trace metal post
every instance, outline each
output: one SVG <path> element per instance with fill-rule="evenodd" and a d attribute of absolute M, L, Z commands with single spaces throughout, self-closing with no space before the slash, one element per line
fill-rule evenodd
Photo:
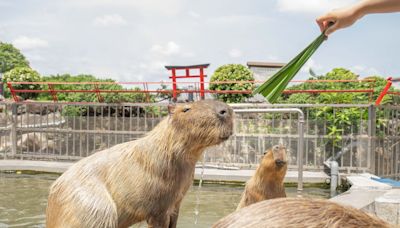
<path fill-rule="evenodd" d="M 375 165 L 375 145 L 376 125 L 376 108 L 373 104 L 368 107 L 368 150 L 367 148 L 368 153 L 367 157 L 368 161 L 368 165 L 371 173 L 376 174 Z"/>
<path fill-rule="evenodd" d="M 375 105 L 380 105 L 380 104 L 382 100 L 385 96 L 389 90 L 392 84 L 392 77 L 388 77 L 390 78 L 387 78 L 387 83 L 383 90 L 377 99 L 375 103 Z"/>
<path fill-rule="evenodd" d="M 304 114 L 302 110 L 297 108 L 264 108 L 260 109 L 237 109 L 233 111 L 236 113 L 298 113 L 298 121 L 299 119 L 298 130 L 299 137 L 298 146 L 298 184 L 297 189 L 298 195 L 301 195 L 303 190 L 303 167 L 304 145 Z"/>
<path fill-rule="evenodd" d="M 10 134 L 11 142 L 11 147 L 12 157 L 15 158 L 17 153 L 17 130 L 16 132 L 17 126 L 17 114 L 18 116 L 17 108 L 18 108 L 16 103 L 12 103 L 11 108 L 12 108 L 11 123 L 11 130 Z"/>
<path fill-rule="evenodd" d="M 331 168 L 331 174 L 330 187 L 331 197 L 334 197 L 336 194 L 336 192 L 338 184 L 339 166 L 337 161 L 332 161 L 330 162 Z"/>
<path fill-rule="evenodd" d="M 299 109 L 298 126 L 298 132 L 299 136 L 298 143 L 298 152 L 297 156 L 298 164 L 298 185 L 297 192 L 300 196 L 303 190 L 303 164 L 304 144 L 304 116 L 303 112 Z"/>

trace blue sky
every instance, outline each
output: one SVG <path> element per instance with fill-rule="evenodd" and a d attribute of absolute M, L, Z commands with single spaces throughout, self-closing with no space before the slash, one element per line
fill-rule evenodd
<path fill-rule="evenodd" d="M 320 33 L 314 19 L 325 11 L 356 2 L 352 0 L 276 0 L 272 1 L 264 0 L 245 1 L 241 0 L 108 0 L 0 0 L 0 41 L 12 43 L 26 55 L 32 67 L 44 75 L 62 73 L 86 73 L 105 78 L 113 78 L 119 81 L 153 81 L 168 80 L 168 72 L 162 67 L 167 64 L 186 64 L 211 63 L 208 74 L 212 73 L 215 68 L 226 63 L 244 63 L 251 61 L 287 62 L 308 45 Z M 346 67 L 363 76 L 373 75 L 392 76 L 400 76 L 400 32 L 399 28 L 400 14 L 369 15 L 350 28 L 336 32 L 323 44 L 296 79 L 303 79 L 309 66 L 319 74 L 323 74 L 335 67 Z"/>

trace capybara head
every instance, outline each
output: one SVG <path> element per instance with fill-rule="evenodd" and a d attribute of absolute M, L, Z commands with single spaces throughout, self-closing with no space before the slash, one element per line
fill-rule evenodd
<path fill-rule="evenodd" d="M 170 120 L 172 125 L 175 129 L 175 132 L 181 133 L 180 137 L 183 137 L 190 142 L 203 145 L 204 147 L 215 145 L 228 139 L 233 133 L 233 111 L 231 107 L 222 102 L 209 100 L 196 101 L 198 102 L 179 104 L 173 107 L 170 111 Z"/>
<path fill-rule="evenodd" d="M 287 160 L 286 151 L 286 147 L 282 145 L 276 145 L 274 146 L 266 152 L 265 151 L 262 163 L 271 163 L 273 164 L 268 164 L 268 167 L 274 167 L 277 169 L 283 169 L 287 167 Z"/>
<path fill-rule="evenodd" d="M 364 211 L 347 206 L 343 206 L 328 200 L 324 199 L 296 198 L 278 198 L 280 199 L 265 200 L 243 208 L 227 216 L 215 223 L 212 227 L 217 228 L 230 228 L 239 227 L 243 228 L 262 227 L 318 227 L 341 228 L 377 227 L 382 228 L 391 227 L 391 225 L 376 217 L 368 214 Z"/>

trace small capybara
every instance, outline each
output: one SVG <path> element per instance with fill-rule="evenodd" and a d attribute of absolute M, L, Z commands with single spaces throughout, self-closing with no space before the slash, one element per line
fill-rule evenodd
<path fill-rule="evenodd" d="M 286 148 L 282 145 L 275 145 L 265 153 L 263 158 L 260 164 L 255 173 L 252 177 L 246 184 L 241 200 L 237 208 L 237 210 L 257 202 L 269 199 L 279 198 L 282 197 L 286 197 L 284 185 L 284 178 L 286 174 L 287 169 L 287 165 Z"/>
<path fill-rule="evenodd" d="M 77 227 L 82 228 L 101 228 L 126 227 L 145 220 L 149 227 L 176 227 L 180 204 L 193 180 L 195 165 L 206 147 L 218 144 L 229 138 L 233 131 L 233 112 L 231 108 L 222 102 L 206 100 L 191 103 L 176 105 L 167 117 L 163 120 L 150 132 L 144 137 L 134 141 L 124 143 L 96 153 L 74 164 L 51 185 L 47 208 L 47 228 Z"/>
<path fill-rule="evenodd" d="M 280 198 L 270 200 L 262 201 L 241 209 L 223 218 L 213 225 L 214 228 L 249 228 L 258 227 L 279 228 L 283 227 L 288 228 L 319 228 L 323 227 L 328 228 L 363 228 L 367 227 L 374 228 L 382 228 L 391 227 L 391 225 L 374 216 L 368 214 L 360 210 L 347 206 L 343 206 L 327 200 L 321 199 L 297 198 Z"/>

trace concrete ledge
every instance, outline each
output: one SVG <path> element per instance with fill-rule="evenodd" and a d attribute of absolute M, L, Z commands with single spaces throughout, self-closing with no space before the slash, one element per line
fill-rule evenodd
<path fill-rule="evenodd" d="M 347 181 L 351 184 L 351 188 L 343 194 L 337 196 L 330 199 L 332 201 L 346 205 L 352 206 L 358 209 L 366 209 L 374 202 L 376 198 L 384 194 L 389 190 L 393 188 L 390 185 L 378 182 L 369 178 L 372 177 L 378 177 L 373 175 L 365 173 L 367 174 L 351 175 L 346 177 Z"/>
<path fill-rule="evenodd" d="M 20 160 L 0 160 L 0 170 L 24 170 L 45 172 L 62 173 L 68 169 L 73 163 L 71 162 L 62 162 L 42 161 Z M 251 178 L 256 170 L 230 170 L 210 168 L 205 168 L 203 175 L 203 180 L 214 181 L 245 182 Z M 303 183 L 324 183 L 329 177 L 325 173 L 321 172 L 317 172 L 303 171 Z M 298 171 L 288 171 L 285 178 L 285 183 L 297 183 L 298 177 Z M 195 168 L 195 179 L 200 179 L 202 171 L 202 168 Z"/>
<path fill-rule="evenodd" d="M 343 205 L 351 206 L 358 209 L 362 209 L 367 207 L 371 204 L 375 202 L 373 201 L 378 197 L 383 195 L 386 191 L 384 190 L 371 190 L 359 189 L 355 189 L 353 190 L 351 189 L 337 196 L 330 199 L 330 201 L 336 202 Z"/>
<path fill-rule="evenodd" d="M 73 163 L 71 162 L 61 162 L 45 161 L 41 161 L 19 160 L 0 160 L 0 170 L 4 171 L 7 170 L 25 170 L 34 171 L 47 172 L 58 173 L 62 173 L 68 169 Z"/>
<path fill-rule="evenodd" d="M 386 192 L 386 193 L 379 197 L 375 199 L 375 206 L 374 204 L 375 213 L 377 216 L 393 224 L 395 224 L 399 225 L 400 223 L 400 189 L 393 189 Z"/>
<path fill-rule="evenodd" d="M 351 189 L 355 189 L 372 190 L 389 190 L 393 188 L 390 185 L 372 180 L 371 178 L 369 177 L 374 175 L 362 174 L 364 175 L 352 175 L 347 177 L 347 179 L 352 186 L 351 185 Z"/>
<path fill-rule="evenodd" d="M 251 178 L 254 174 L 255 170 L 227 170 L 215 169 L 205 168 L 203 175 L 203 180 L 216 181 L 230 181 L 245 182 Z M 329 176 L 322 172 L 317 172 L 303 171 L 303 183 L 325 183 Z M 297 183 L 298 177 L 298 171 L 287 171 L 284 181 L 286 183 Z M 202 168 L 196 168 L 195 173 L 195 179 L 200 179 L 201 175 Z"/>
<path fill-rule="evenodd" d="M 379 177 L 366 173 L 364 174 L 348 176 L 347 179 L 352 186 L 348 191 L 329 200 L 342 204 L 351 206 L 368 212 L 374 214 L 380 218 L 392 224 L 400 225 L 400 189 L 392 189 L 393 186 L 373 180 L 370 177 L 380 178 Z"/>

